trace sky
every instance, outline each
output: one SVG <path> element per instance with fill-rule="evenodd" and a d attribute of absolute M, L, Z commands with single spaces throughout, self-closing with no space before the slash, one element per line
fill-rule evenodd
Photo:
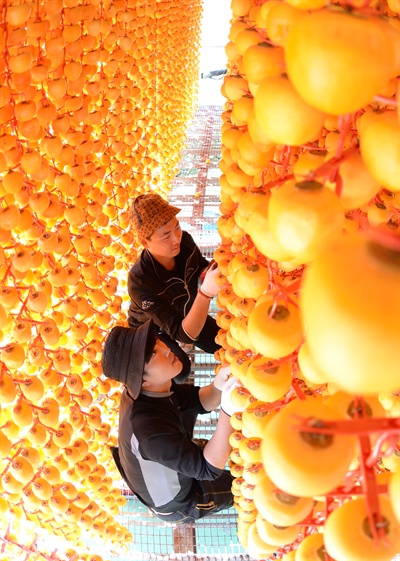
<path fill-rule="evenodd" d="M 231 12 L 230 7 L 230 0 L 203 0 L 202 41 L 199 70 L 205 73 L 211 70 L 216 70 L 226 68 L 226 62 L 225 45 L 227 44 L 230 27 Z M 221 80 L 201 79 L 199 83 L 199 94 L 198 101 L 199 105 L 223 105 L 226 99 L 220 94 Z"/>

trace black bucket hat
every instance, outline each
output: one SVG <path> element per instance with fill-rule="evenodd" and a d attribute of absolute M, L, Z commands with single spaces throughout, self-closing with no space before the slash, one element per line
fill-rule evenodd
<path fill-rule="evenodd" d="M 137 399 L 141 391 L 145 363 L 150 357 L 156 343 L 153 320 L 149 320 L 144 324 L 136 328 L 132 327 L 115 326 L 108 335 L 105 342 L 102 358 L 102 364 L 103 374 L 107 377 L 126 385 L 133 399 Z"/>

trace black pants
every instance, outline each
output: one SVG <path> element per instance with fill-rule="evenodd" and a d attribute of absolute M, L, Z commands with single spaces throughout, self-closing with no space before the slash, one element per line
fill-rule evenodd
<path fill-rule="evenodd" d="M 171 514 L 162 514 L 153 509 L 148 507 L 158 518 L 167 522 L 178 524 L 193 522 L 202 518 L 210 516 L 222 510 L 229 508 L 233 505 L 233 495 L 231 489 L 233 477 L 229 471 L 225 470 L 220 477 L 211 481 L 200 481 L 194 480 L 192 485 L 191 494 L 186 505 L 176 510 Z M 188 412 L 182 414 L 185 427 L 191 439 L 197 416 Z M 123 479 L 127 482 L 119 457 L 118 447 L 110 447 L 116 465 Z M 207 440 L 195 442 L 203 449 L 207 442 Z M 140 502 L 146 504 L 137 493 L 133 491 Z"/>
<path fill-rule="evenodd" d="M 193 490 L 193 494 L 187 505 L 171 514 L 163 514 L 151 509 L 154 514 L 160 519 L 166 522 L 177 524 L 182 524 L 196 521 L 202 518 L 210 516 L 222 510 L 229 508 L 233 506 L 233 496 L 231 488 L 233 477 L 229 471 L 225 470 L 218 479 L 210 481 L 194 481 Z"/>
<path fill-rule="evenodd" d="M 191 494 L 186 505 L 177 510 L 170 508 L 175 511 L 171 514 L 162 514 L 153 509 L 150 509 L 159 519 L 176 524 L 182 524 L 196 521 L 202 518 L 210 516 L 222 510 L 229 508 L 233 505 L 233 495 L 231 489 L 233 477 L 229 471 L 225 470 L 220 477 L 214 480 L 194 480 Z M 190 438 L 192 437 L 197 417 L 198 416 L 188 412 L 182 413 L 183 422 Z M 207 439 L 194 439 L 197 445 L 203 448 L 207 443 Z"/>
<path fill-rule="evenodd" d="M 178 342 L 172 339 L 165 333 L 160 330 L 158 330 L 156 334 L 158 338 L 168 346 L 175 355 L 182 363 L 182 371 L 173 379 L 178 383 L 183 383 L 189 377 L 191 369 L 191 364 L 190 359 L 180 346 Z M 207 316 L 205 324 L 198 338 L 195 342 L 195 346 L 210 354 L 213 354 L 221 347 L 215 343 L 215 338 L 219 330 L 219 328 L 214 318 Z"/>

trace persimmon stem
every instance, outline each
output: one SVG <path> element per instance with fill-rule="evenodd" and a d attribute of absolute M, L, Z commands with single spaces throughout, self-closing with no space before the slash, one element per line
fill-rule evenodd
<path fill-rule="evenodd" d="M 340 157 L 336 155 L 314 170 L 313 175 L 314 178 L 321 177 L 323 181 L 329 176 L 332 170 L 338 169 L 341 163 L 355 154 L 359 152 L 359 147 L 356 145 L 354 145 L 343 151 L 342 150 Z"/>

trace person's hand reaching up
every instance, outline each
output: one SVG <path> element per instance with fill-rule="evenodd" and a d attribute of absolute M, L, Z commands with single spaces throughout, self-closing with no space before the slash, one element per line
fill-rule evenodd
<path fill-rule="evenodd" d="M 228 416 L 232 416 L 233 413 L 244 410 L 244 407 L 240 407 L 232 403 L 231 398 L 232 393 L 235 388 L 242 385 L 238 379 L 231 375 L 223 387 L 221 394 L 221 408 Z"/>
<path fill-rule="evenodd" d="M 213 263 L 207 270 L 200 288 L 201 292 L 210 299 L 217 295 L 221 288 L 215 281 L 215 279 L 219 273 L 219 271 L 217 263 Z"/>
<path fill-rule="evenodd" d="M 213 381 L 214 385 L 218 390 L 223 391 L 223 390 L 225 386 L 228 382 L 231 374 L 231 369 L 229 364 L 222 366 L 221 367 L 217 372 Z"/>

